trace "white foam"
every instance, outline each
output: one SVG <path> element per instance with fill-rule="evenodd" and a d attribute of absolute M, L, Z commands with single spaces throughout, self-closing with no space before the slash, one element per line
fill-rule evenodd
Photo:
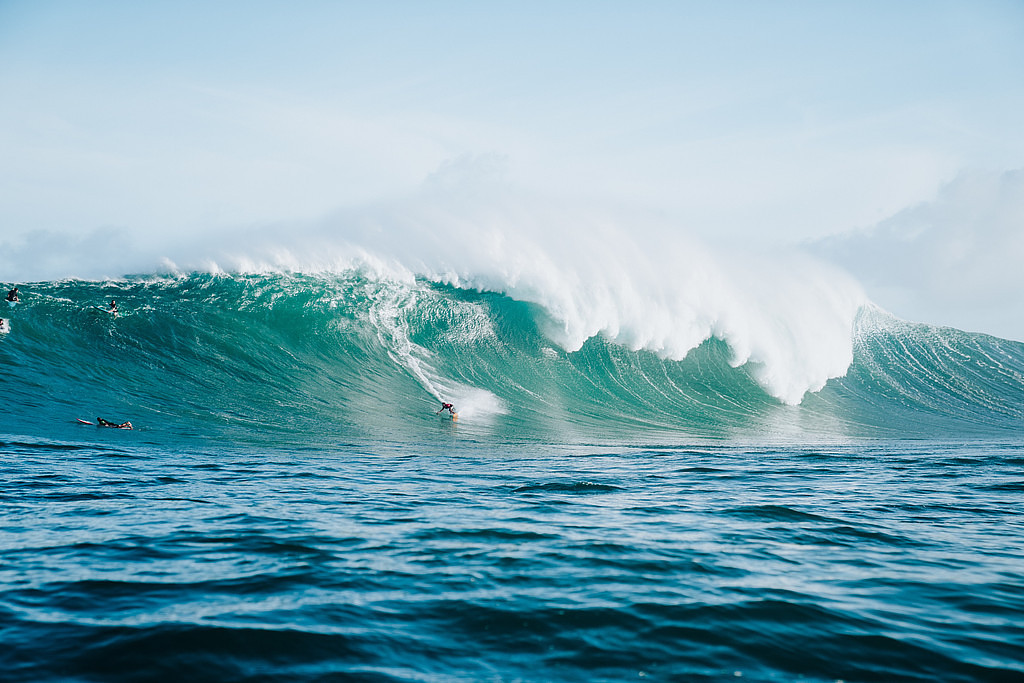
<path fill-rule="evenodd" d="M 463 416 L 470 417 L 493 416 L 507 412 L 504 402 L 489 391 L 457 382 L 445 376 L 434 367 L 430 360 L 430 352 L 412 341 L 404 312 L 415 308 L 421 293 L 408 283 L 384 282 L 370 295 L 372 302 L 369 311 L 369 321 L 377 333 L 378 339 L 396 364 L 406 369 L 415 380 L 440 403 L 454 403 L 458 412 Z"/>
<path fill-rule="evenodd" d="M 338 272 L 356 269 L 371 278 L 413 284 L 417 276 L 461 287 L 499 292 L 540 307 L 542 329 L 552 343 L 571 353 L 597 334 L 633 350 L 645 349 L 668 359 L 679 359 L 712 336 L 728 343 L 734 367 L 744 366 L 768 393 L 787 403 L 798 403 L 806 392 L 820 389 L 828 379 L 844 374 L 852 359 L 852 333 L 855 314 L 867 300 L 860 286 L 841 270 L 796 252 L 755 253 L 700 241 L 675 223 L 637 211 L 576 205 L 502 191 L 481 190 L 459 196 L 457 188 L 429 188 L 421 194 L 398 201 L 339 212 L 315 224 L 244 231 L 164 253 L 166 269 L 248 272 Z M 397 356 L 432 394 L 451 396 L 460 388 L 446 385 L 422 368 L 426 357 L 418 351 L 406 355 L 398 346 Z"/>
<path fill-rule="evenodd" d="M 733 366 L 744 366 L 766 391 L 786 403 L 798 403 L 806 392 L 818 390 L 831 378 L 844 375 L 852 359 L 852 329 L 858 309 L 868 301 L 859 285 L 842 271 L 798 252 L 753 253 L 704 244 L 677 227 L 648 217 L 555 205 L 541 201 L 519 202 L 506 198 L 490 201 L 408 203 L 374 215 L 340 215 L 316 229 L 320 239 L 356 239 L 345 226 L 357 224 L 364 249 L 419 275 L 460 287 L 500 292 L 540 306 L 544 310 L 543 330 L 553 343 L 572 353 L 597 334 L 631 349 L 652 351 L 665 358 L 680 359 L 711 336 L 724 340 L 731 350 Z"/>

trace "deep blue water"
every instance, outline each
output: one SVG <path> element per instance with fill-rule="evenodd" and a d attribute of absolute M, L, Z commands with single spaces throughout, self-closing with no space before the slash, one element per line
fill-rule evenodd
<path fill-rule="evenodd" d="M 302 451 L 208 448 L 165 451 L 135 443 L 136 433 L 100 429 L 75 444 L 3 441 L 0 463 L 0 668 L 8 681 L 274 680 L 459 681 L 565 680 L 946 681 L 1024 681 L 1024 445 L 1005 443 L 876 442 L 825 447 L 727 445 L 604 447 L 459 443 L 441 422 L 422 444 L 368 443 Z"/>

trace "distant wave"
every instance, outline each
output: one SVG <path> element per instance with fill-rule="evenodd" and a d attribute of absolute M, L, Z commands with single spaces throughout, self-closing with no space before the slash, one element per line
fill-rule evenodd
<path fill-rule="evenodd" d="M 1024 427 L 1024 344 L 901 321 L 866 304 L 853 313 L 845 339 L 840 338 L 842 315 L 815 310 L 774 321 L 732 319 L 733 334 L 693 335 L 695 347 L 672 352 L 624 324 L 569 343 L 564 317 L 534 297 L 465 286 L 413 276 L 393 277 L 364 267 L 313 275 L 279 273 L 152 275 L 102 282 L 58 281 L 23 286 L 23 304 L 9 312 L 13 331 L 0 341 L 1 384 L 7 398 L 2 431 L 57 433 L 77 417 L 129 418 L 148 439 L 169 431 L 180 437 L 250 439 L 259 442 L 375 438 L 414 439 L 443 426 L 434 415 L 442 400 L 455 402 L 461 419 L 443 428 L 480 439 L 542 439 L 549 442 L 625 441 L 642 443 L 664 437 L 836 438 L 878 436 L 1006 435 Z M 123 314 L 116 318 L 92 306 L 116 299 Z M 805 353 L 816 339 L 825 349 Z"/>

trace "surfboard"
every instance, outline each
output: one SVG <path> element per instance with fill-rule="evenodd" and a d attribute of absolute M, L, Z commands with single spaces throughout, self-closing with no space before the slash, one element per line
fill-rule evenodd
<path fill-rule="evenodd" d="M 94 423 L 89 421 L 84 420 L 79 418 L 76 418 L 77 422 L 82 424 L 89 425 L 94 425 Z"/>
<path fill-rule="evenodd" d="M 12 308 L 16 306 L 19 302 L 15 300 L 6 300 L 7 305 Z"/>

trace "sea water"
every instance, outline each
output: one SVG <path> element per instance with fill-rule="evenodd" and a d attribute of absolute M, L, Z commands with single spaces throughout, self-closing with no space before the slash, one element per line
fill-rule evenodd
<path fill-rule="evenodd" d="M 455 273 L 400 276 L 358 266 L 329 273 L 166 273 L 91 282 L 73 280 L 24 284 L 11 333 L 0 342 L 0 679 L 15 681 L 268 680 L 479 681 L 761 680 L 766 681 L 1024 681 L 1024 343 L 898 320 L 838 286 L 765 318 L 697 296 L 659 319 L 657 306 L 632 319 L 598 293 L 586 307 L 520 275 L 489 284 Z M 98 417 L 134 423 L 132 431 L 81 425 Z M 435 414 L 442 399 L 456 403 L 458 422 Z M 117 299 L 118 317 L 90 307 Z"/>

